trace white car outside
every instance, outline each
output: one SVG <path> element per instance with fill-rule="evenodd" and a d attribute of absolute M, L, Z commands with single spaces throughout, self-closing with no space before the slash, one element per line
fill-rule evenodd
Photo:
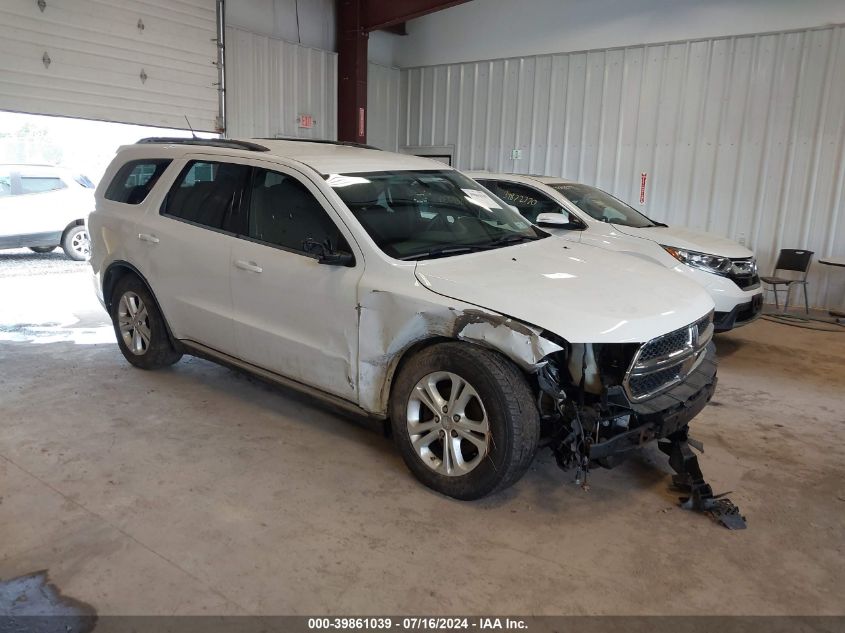
<path fill-rule="evenodd" d="M 0 165 L 0 249 L 6 249 L 27 247 L 38 253 L 50 252 L 60 245 L 68 257 L 77 260 L 85 260 L 89 254 L 89 241 L 85 220 L 94 207 L 94 185 L 88 178 L 66 169 L 45 165 L 5 165 Z"/>
<path fill-rule="evenodd" d="M 119 346 L 127 361 L 146 370 L 173 364 L 185 353 L 205 357 L 307 392 L 354 411 L 387 420 L 407 466 L 425 485 L 456 498 L 473 499 L 510 485 L 526 471 L 541 440 L 552 448 L 562 468 L 605 464 L 661 436 L 685 442 L 687 425 L 711 397 L 716 383 L 711 299 L 698 285 L 649 262 L 550 237 L 461 173 L 428 159 L 324 142 L 149 139 L 120 149 L 96 191 L 96 209 L 89 219 L 95 289 L 113 321 Z"/>
<path fill-rule="evenodd" d="M 592 186 L 552 177 L 468 172 L 470 176 L 516 208 L 526 217 L 545 229 L 568 240 L 628 254 L 659 263 L 694 281 L 706 289 L 715 303 L 715 331 L 726 331 L 753 321 L 761 314 L 763 295 L 753 252 L 734 241 L 708 233 L 667 225 L 653 221 L 623 202 Z"/>

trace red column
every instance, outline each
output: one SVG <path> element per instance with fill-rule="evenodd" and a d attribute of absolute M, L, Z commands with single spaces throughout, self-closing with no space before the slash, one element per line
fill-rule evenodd
<path fill-rule="evenodd" d="M 366 143 L 367 71 L 367 56 L 368 34 L 361 26 L 361 0 L 336 0 L 338 53 L 338 140 L 362 143 Z"/>

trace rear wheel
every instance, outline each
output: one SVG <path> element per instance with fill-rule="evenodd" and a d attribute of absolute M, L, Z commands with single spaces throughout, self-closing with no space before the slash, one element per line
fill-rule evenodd
<path fill-rule="evenodd" d="M 75 225 L 66 231 L 62 239 L 62 247 L 66 255 L 70 258 L 77 261 L 83 261 L 89 259 L 90 255 L 90 239 L 85 225 Z"/>
<path fill-rule="evenodd" d="M 169 338 L 164 320 L 154 299 L 144 283 L 134 275 L 126 275 L 118 281 L 114 291 L 110 312 L 120 349 L 127 361 L 141 369 L 155 369 L 171 365 L 179 361 L 182 354 L 174 349 Z"/>
<path fill-rule="evenodd" d="M 524 474 L 536 453 L 540 431 L 539 415 L 529 387 L 522 373 L 509 360 L 494 352 L 463 343 L 441 343 L 425 349 L 405 364 L 397 377 L 391 398 L 391 422 L 394 437 L 407 466 L 425 485 L 448 496 L 465 500 L 476 499 L 510 486 Z"/>
<path fill-rule="evenodd" d="M 36 253 L 40 254 L 44 254 L 49 253 L 55 250 L 56 246 L 44 246 L 42 247 L 29 247 L 30 250 Z"/>

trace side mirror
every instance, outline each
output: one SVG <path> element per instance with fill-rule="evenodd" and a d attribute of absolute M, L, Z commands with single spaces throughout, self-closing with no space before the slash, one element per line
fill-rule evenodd
<path fill-rule="evenodd" d="M 535 223 L 539 226 L 549 228 L 575 230 L 581 230 L 583 227 L 578 223 L 570 221 L 567 216 L 561 213 L 540 213 L 537 217 Z"/>
<path fill-rule="evenodd" d="M 339 266 L 352 266 L 354 263 L 354 257 L 351 253 L 341 252 L 333 250 L 325 244 L 320 243 L 311 238 L 307 238 L 303 243 L 303 249 L 306 254 L 315 258 L 319 264 Z"/>

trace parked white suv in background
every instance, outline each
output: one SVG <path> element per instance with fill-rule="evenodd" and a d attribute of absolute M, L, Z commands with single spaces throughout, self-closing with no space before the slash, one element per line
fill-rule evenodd
<path fill-rule="evenodd" d="M 86 176 L 61 168 L 43 165 L 5 165 L 0 165 L 0 249 L 6 249 L 27 247 L 38 253 L 50 252 L 60 245 L 68 257 L 77 260 L 85 260 L 89 254 L 89 243 L 85 220 L 94 207 L 94 185 Z"/>
<path fill-rule="evenodd" d="M 718 333 L 752 322 L 761 314 L 763 295 L 753 252 L 731 240 L 711 234 L 668 225 L 653 221 L 623 202 L 595 187 L 558 178 L 481 172 L 468 172 L 470 176 L 520 211 L 526 218 L 553 233 L 570 240 L 628 254 L 653 261 L 676 271 L 700 284 L 709 292 L 715 304 L 715 328 Z"/>
<path fill-rule="evenodd" d="M 208 358 L 316 395 L 351 410 L 390 420 L 392 432 L 407 465 L 427 486 L 453 497 L 472 500 L 512 484 L 525 472 L 541 442 L 551 447 L 561 466 L 585 469 L 596 462 L 610 466 L 616 458 L 654 439 L 668 437 L 673 447 L 686 448 L 687 423 L 708 403 L 716 384 L 711 299 L 698 285 L 651 263 L 550 237 L 461 173 L 431 160 L 336 143 L 275 140 L 148 139 L 119 150 L 96 192 L 96 209 L 89 220 L 96 291 L 112 318 L 120 350 L 129 362 L 146 370 L 176 363 L 184 352 Z"/>

